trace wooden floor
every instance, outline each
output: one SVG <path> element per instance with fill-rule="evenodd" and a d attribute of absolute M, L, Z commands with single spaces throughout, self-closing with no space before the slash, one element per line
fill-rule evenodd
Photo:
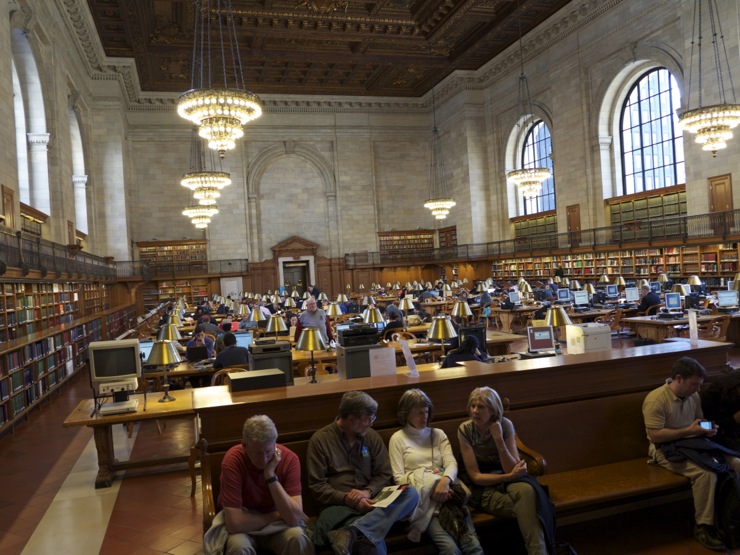
<path fill-rule="evenodd" d="M 191 555 L 201 553 L 201 504 L 199 495 L 190 498 L 190 478 L 184 466 L 176 466 L 155 474 L 130 471 L 119 475 L 113 488 L 102 490 L 93 489 L 96 459 L 91 429 L 62 428 L 63 420 L 80 400 L 91 396 L 86 376 L 79 375 L 49 402 L 33 413 L 28 422 L 16 426 L 15 431 L 0 438 L 0 553 L 7 555 L 26 553 L 33 555 L 59 553 L 126 555 L 164 554 Z M 662 555 L 710 554 L 692 539 L 692 504 L 688 500 L 582 523 L 558 526 L 557 542 L 569 542 L 580 555 L 639 554 Z M 125 430 L 117 430 L 116 441 L 139 457 L 149 454 L 187 451 L 193 440 L 191 419 L 169 420 L 161 436 L 153 423 L 139 425 L 134 438 L 127 440 Z M 485 552 L 506 555 L 517 553 L 508 543 L 489 542 Z M 740 365 L 740 349 L 734 349 L 732 357 L 736 365 Z M 630 340 L 614 341 L 614 347 L 628 346 Z"/>

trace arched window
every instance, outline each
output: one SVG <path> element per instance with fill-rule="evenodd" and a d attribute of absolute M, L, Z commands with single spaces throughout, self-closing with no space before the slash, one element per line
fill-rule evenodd
<path fill-rule="evenodd" d="M 550 170 L 551 176 L 542 183 L 542 188 L 538 196 L 531 198 L 525 198 L 523 202 L 525 215 L 553 210 L 556 208 L 555 197 L 554 175 L 551 156 L 552 149 L 550 132 L 544 121 L 538 120 L 532 126 L 526 135 L 522 151 L 521 164 L 522 169 L 533 168 L 546 168 Z"/>
<path fill-rule="evenodd" d="M 685 168 L 683 142 L 683 134 L 679 131 L 676 110 L 680 105 L 680 91 L 673 75 L 666 68 L 658 68 L 645 73 L 634 85 L 627 96 L 620 117 L 622 167 L 622 194 L 627 195 L 685 183 Z"/>

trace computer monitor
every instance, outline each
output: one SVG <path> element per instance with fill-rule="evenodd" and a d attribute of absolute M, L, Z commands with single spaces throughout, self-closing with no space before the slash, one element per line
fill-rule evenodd
<path fill-rule="evenodd" d="M 666 293 L 665 298 L 665 308 L 669 311 L 678 311 L 682 310 L 681 294 L 677 293 Z"/>
<path fill-rule="evenodd" d="M 552 326 L 544 326 L 534 327 L 530 326 L 527 327 L 528 349 L 529 352 L 535 353 L 555 350 L 555 338 Z"/>
<path fill-rule="evenodd" d="M 251 345 L 253 341 L 253 337 L 252 333 L 238 333 L 234 334 L 236 339 L 236 345 L 242 347 L 247 348 Z"/>
<path fill-rule="evenodd" d="M 692 293 L 691 288 L 691 286 L 687 284 L 677 284 L 673 286 L 675 287 L 673 288 L 678 288 L 681 290 L 677 292 L 682 296 L 686 296 L 691 294 Z"/>
<path fill-rule="evenodd" d="M 729 290 L 733 290 L 734 284 L 734 280 L 728 280 L 727 285 L 727 289 Z"/>
<path fill-rule="evenodd" d="M 378 331 L 380 333 L 381 333 L 385 330 L 386 324 L 386 322 L 375 322 L 374 325 Z"/>
<path fill-rule="evenodd" d="M 139 346 L 140 350 L 140 357 L 144 366 L 145 365 L 148 359 L 154 344 L 154 341 L 141 341 Z"/>
<path fill-rule="evenodd" d="M 138 379 L 142 374 L 142 361 L 140 355 L 140 343 L 138 339 L 127 339 L 123 340 L 94 341 L 89 344 L 88 353 L 91 381 L 99 394 L 113 394 L 115 401 L 127 401 L 130 393 L 136 390 L 138 386 Z"/>
<path fill-rule="evenodd" d="M 655 293 L 660 293 L 661 291 L 661 286 L 660 282 L 650 282 L 650 290 Z"/>
<path fill-rule="evenodd" d="M 467 336 L 475 336 L 478 342 L 480 352 L 485 355 L 486 351 L 486 328 L 483 326 L 472 326 L 470 327 L 460 327 L 458 331 L 459 344 L 462 344 Z"/>
<path fill-rule="evenodd" d="M 625 290 L 625 294 L 626 302 L 630 303 L 639 302 L 640 300 L 639 292 L 638 288 L 634 287 L 626 287 Z"/>
<path fill-rule="evenodd" d="M 575 306 L 580 306 L 589 305 L 589 296 L 587 291 L 578 290 L 573 292 L 574 302 Z"/>
<path fill-rule="evenodd" d="M 570 290 L 567 288 L 559 288 L 557 291 L 557 300 L 560 302 L 570 302 L 571 298 L 570 295 Z"/>
<path fill-rule="evenodd" d="M 727 291 L 721 290 L 717 292 L 718 302 L 717 304 L 718 308 L 733 308 L 738 306 L 738 292 L 733 290 L 734 291 Z"/>
<path fill-rule="evenodd" d="M 606 293 L 608 298 L 617 298 L 619 294 L 618 290 L 618 286 L 615 284 L 608 284 L 610 285 L 606 285 Z"/>
<path fill-rule="evenodd" d="M 190 362 L 198 362 L 204 360 L 208 358 L 208 350 L 206 346 L 196 346 L 192 347 L 187 347 L 186 352 L 187 360 Z"/>
<path fill-rule="evenodd" d="M 520 296 L 518 292 L 516 291 L 511 291 L 513 292 L 509 292 L 509 300 L 512 304 L 516 305 L 521 304 Z"/>

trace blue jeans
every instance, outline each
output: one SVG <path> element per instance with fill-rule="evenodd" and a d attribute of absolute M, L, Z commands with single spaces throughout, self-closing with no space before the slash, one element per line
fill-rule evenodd
<path fill-rule="evenodd" d="M 387 555 L 387 549 L 384 540 L 393 524 L 411 515 L 418 503 L 419 499 L 417 491 L 414 488 L 410 487 L 403 491 L 400 495 L 390 506 L 383 508 L 375 508 L 352 523 L 351 526 L 355 527 L 363 534 L 375 545 L 378 555 Z"/>
<path fill-rule="evenodd" d="M 469 533 L 465 534 L 462 538 L 459 546 L 452 537 L 442 527 L 437 516 L 432 517 L 426 531 L 432 541 L 435 545 L 440 555 L 483 555 L 484 553 L 477 536 L 470 515 L 468 515 L 466 522 Z"/>

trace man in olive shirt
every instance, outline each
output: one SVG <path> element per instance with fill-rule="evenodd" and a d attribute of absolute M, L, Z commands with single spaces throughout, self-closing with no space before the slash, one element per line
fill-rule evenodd
<path fill-rule="evenodd" d="M 419 501 L 415 488 L 407 488 L 389 506 L 374 508 L 372 498 L 384 487 L 391 483 L 392 473 L 386 447 L 378 434 L 370 427 L 376 418 L 377 402 L 364 392 L 354 391 L 343 394 L 340 406 L 340 415 L 334 422 L 315 432 L 309 443 L 307 457 L 309 490 L 324 507 L 314 526 L 312 542 L 321 548 L 330 543 L 335 555 L 350 555 L 355 547 L 358 551 L 365 546 L 367 551 L 385 555 L 387 551 L 384 539 L 394 523 L 410 516 Z"/>

